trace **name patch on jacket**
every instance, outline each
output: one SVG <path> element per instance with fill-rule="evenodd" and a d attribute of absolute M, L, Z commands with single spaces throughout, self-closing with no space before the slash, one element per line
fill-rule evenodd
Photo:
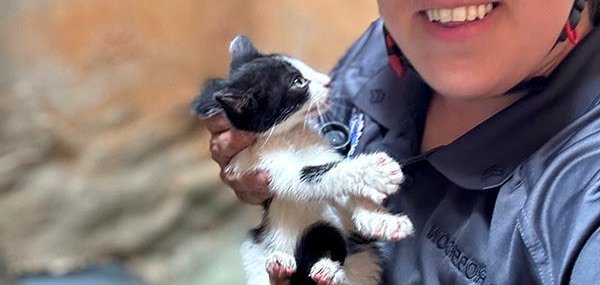
<path fill-rule="evenodd" d="M 432 225 L 426 237 L 437 249 L 441 250 L 448 259 L 452 265 L 468 279 L 476 284 L 487 285 L 486 281 L 487 273 L 486 266 L 475 260 L 464 252 L 464 250 L 457 244 L 455 240 L 451 239 L 450 235 L 437 225 Z"/>

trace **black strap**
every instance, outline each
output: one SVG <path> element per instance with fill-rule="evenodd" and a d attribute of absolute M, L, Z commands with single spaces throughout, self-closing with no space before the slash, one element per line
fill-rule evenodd
<path fill-rule="evenodd" d="M 577 26 L 581 19 L 581 14 L 584 8 L 585 8 L 585 4 L 586 0 L 575 0 L 568 19 L 569 27 L 565 27 L 562 31 L 557 40 L 557 44 L 561 42 L 563 42 L 568 39 L 569 35 L 568 36 L 569 31 L 567 29 L 575 30 Z"/>

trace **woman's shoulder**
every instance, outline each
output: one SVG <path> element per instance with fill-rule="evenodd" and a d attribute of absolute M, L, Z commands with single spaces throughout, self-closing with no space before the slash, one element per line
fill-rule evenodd
<path fill-rule="evenodd" d="M 596 102 L 589 110 L 568 125 L 555 135 L 521 165 L 522 172 L 532 186 L 537 185 L 544 188 L 569 188 L 574 190 L 589 187 L 596 187 L 595 191 L 600 191 L 600 102 Z"/>
<path fill-rule="evenodd" d="M 597 229 L 600 216 L 600 105 L 596 104 L 587 112 L 556 135 L 519 167 L 515 175 L 518 182 L 509 195 L 523 195 L 524 199 L 520 210 L 519 222 L 519 232 L 532 256 L 538 257 L 537 263 L 546 272 L 553 272 L 558 276 L 568 271 L 572 258 L 581 255 L 581 245 L 592 239 L 592 235 Z"/>
<path fill-rule="evenodd" d="M 550 82 L 543 92 L 534 96 L 546 96 L 552 100 L 539 100 L 543 105 L 548 107 L 545 113 L 547 120 L 541 121 L 536 124 L 540 129 L 556 125 L 561 126 L 557 132 L 523 163 L 524 172 L 534 180 L 547 176 L 562 184 L 574 183 L 579 185 L 583 182 L 592 179 L 592 174 L 600 171 L 600 61 L 598 55 L 600 48 L 600 30 L 596 29 L 587 38 L 585 42 L 576 48 L 554 75 L 550 77 Z M 600 179 L 599 175 L 596 179 Z"/>

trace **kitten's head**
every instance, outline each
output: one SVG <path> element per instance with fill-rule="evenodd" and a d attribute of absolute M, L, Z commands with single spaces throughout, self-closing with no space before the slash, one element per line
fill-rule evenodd
<path fill-rule="evenodd" d="M 326 98 L 329 79 L 326 75 L 317 72 L 299 60 L 278 54 L 261 54 L 246 36 L 238 36 L 230 44 L 231 61 L 229 78 L 209 80 L 204 86 L 199 98 L 194 101 L 193 108 L 200 116 L 209 117 L 223 110 L 235 128 L 259 134 L 279 129 L 283 130 L 303 122 Z"/>

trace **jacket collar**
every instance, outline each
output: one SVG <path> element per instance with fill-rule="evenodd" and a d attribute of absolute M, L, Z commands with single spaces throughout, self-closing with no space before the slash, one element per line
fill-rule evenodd
<path fill-rule="evenodd" d="M 515 169 L 554 135 L 598 104 L 600 96 L 600 30 L 596 28 L 584 39 L 578 45 L 552 73 L 541 88 L 531 91 L 524 97 L 476 127 L 450 144 L 421 155 L 414 149 L 399 152 L 415 155 L 413 158 L 403 157 L 408 163 L 414 159 L 425 159 L 437 170 L 460 187 L 467 189 L 488 189 L 500 186 L 509 178 Z M 399 78 L 389 66 L 379 70 L 358 94 L 351 99 L 356 106 L 375 120 L 385 129 L 395 131 L 389 133 L 402 134 L 419 146 L 424 122 L 424 117 L 429 101 L 431 91 L 415 72 L 409 72 Z"/>

